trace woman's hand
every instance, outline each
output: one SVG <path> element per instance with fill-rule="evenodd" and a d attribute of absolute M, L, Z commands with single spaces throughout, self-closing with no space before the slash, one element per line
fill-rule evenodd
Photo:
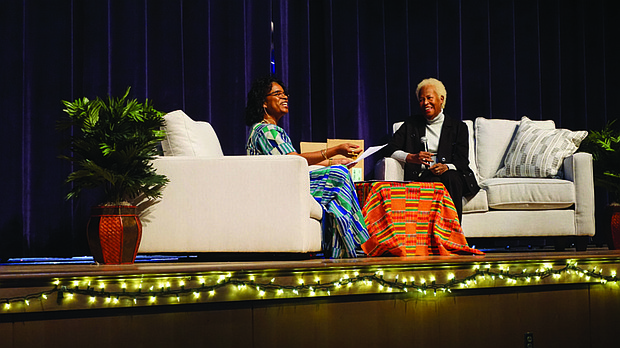
<path fill-rule="evenodd" d="M 333 165 L 345 165 L 345 166 L 353 162 L 353 160 L 349 158 L 332 158 L 330 161 L 332 166 Z"/>
<path fill-rule="evenodd" d="M 446 172 L 449 169 L 447 165 L 443 163 L 438 163 L 433 165 L 429 168 L 429 169 L 434 175 L 439 176 Z"/>
<path fill-rule="evenodd" d="M 420 151 L 419 153 L 415 154 L 408 154 L 406 160 L 408 163 L 423 164 L 427 166 L 430 166 L 432 162 L 432 153 L 424 151 Z"/>
<path fill-rule="evenodd" d="M 343 165 L 350 167 L 353 160 L 364 150 L 357 145 L 350 143 L 342 143 L 342 144 L 318 151 L 299 154 L 308 161 L 308 164 L 312 165 L 317 164 L 326 166 L 333 165 Z M 346 158 L 331 158 L 337 155 L 341 155 Z M 294 155 L 298 153 L 290 153 Z"/>
<path fill-rule="evenodd" d="M 349 158 L 355 158 L 364 150 L 357 145 L 350 143 L 345 143 L 338 145 L 336 148 L 336 152 L 339 154 Z"/>

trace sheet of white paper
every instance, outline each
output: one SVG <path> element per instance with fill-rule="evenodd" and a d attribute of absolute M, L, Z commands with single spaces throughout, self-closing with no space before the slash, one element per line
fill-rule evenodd
<path fill-rule="evenodd" d="M 388 144 L 384 144 L 384 145 L 370 147 L 367 149 L 354 161 L 351 163 L 356 163 L 371 155 L 375 153 L 387 145 Z"/>

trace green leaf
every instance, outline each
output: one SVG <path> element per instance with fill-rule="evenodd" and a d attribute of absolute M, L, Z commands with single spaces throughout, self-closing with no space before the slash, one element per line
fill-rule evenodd
<path fill-rule="evenodd" d="M 79 98 L 72 102 L 62 101 L 67 118 L 60 120 L 57 128 L 62 131 L 73 129 L 74 134 L 70 136 L 69 147 L 71 154 L 58 157 L 73 162 L 77 169 L 68 175 L 66 181 L 74 186 L 67 195 L 67 199 L 77 198 L 82 190 L 103 187 L 106 195 L 106 202 L 119 202 L 141 195 L 151 198 L 160 197 L 161 191 L 168 181 L 165 176 L 157 174 L 152 165 L 152 161 L 157 154 L 157 145 L 166 136 L 162 130 L 164 113 L 154 109 L 149 100 L 141 103 L 134 99 L 129 99 L 130 87 L 120 99 L 109 96 L 104 100 L 98 97 L 93 100 L 86 98 Z"/>

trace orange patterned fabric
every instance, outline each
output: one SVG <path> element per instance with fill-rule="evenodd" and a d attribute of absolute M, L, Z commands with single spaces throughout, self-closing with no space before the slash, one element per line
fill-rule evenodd
<path fill-rule="evenodd" d="M 396 256 L 403 256 L 450 255 L 454 253 L 464 253 L 484 255 L 481 251 L 469 247 L 458 220 L 458 216 L 451 198 L 443 184 L 430 182 L 362 182 L 355 184 L 370 238 L 361 246 L 368 256 L 379 256 L 389 254 Z"/>

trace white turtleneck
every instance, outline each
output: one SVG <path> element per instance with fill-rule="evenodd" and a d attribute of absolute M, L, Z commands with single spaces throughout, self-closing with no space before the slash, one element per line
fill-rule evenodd
<path fill-rule="evenodd" d="M 445 117 L 444 117 L 443 109 L 436 117 L 431 120 L 426 120 L 426 135 L 427 140 L 428 152 L 435 154 L 437 153 L 441 132 Z M 393 158 L 401 162 L 405 163 L 408 153 L 402 150 L 397 150 L 390 156 Z M 445 163 L 449 169 L 455 170 L 457 168 L 452 164 Z"/>

